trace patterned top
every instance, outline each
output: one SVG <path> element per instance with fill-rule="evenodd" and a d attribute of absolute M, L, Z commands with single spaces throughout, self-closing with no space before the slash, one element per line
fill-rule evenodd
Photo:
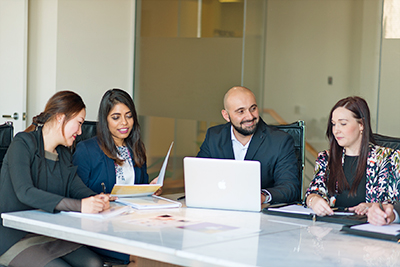
<path fill-rule="evenodd" d="M 379 201 L 391 203 L 399 201 L 400 183 L 400 151 L 372 144 L 368 144 L 370 149 L 367 160 L 366 173 L 366 203 L 379 202 Z M 314 177 L 310 184 L 310 185 L 306 192 L 304 199 L 305 201 L 309 194 L 314 193 L 319 195 L 329 203 L 330 197 L 326 184 L 328 178 L 326 174 L 329 154 L 326 150 L 319 153 L 316 162 L 314 173 Z"/>
<path fill-rule="evenodd" d="M 128 149 L 126 146 L 117 146 L 118 151 L 120 159 L 124 160 L 124 162 L 121 166 L 115 163 L 116 179 L 116 184 L 128 184 L 133 185 L 135 180 L 135 178 L 134 165 Z"/>

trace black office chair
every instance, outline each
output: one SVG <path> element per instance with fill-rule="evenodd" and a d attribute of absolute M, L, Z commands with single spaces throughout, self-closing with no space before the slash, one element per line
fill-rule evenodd
<path fill-rule="evenodd" d="M 377 144 L 384 147 L 388 147 L 393 149 L 400 150 L 400 138 L 391 137 L 378 134 L 374 133 L 373 136 Z"/>
<path fill-rule="evenodd" d="M 91 138 L 97 135 L 97 122 L 95 121 L 84 121 L 84 123 L 82 125 L 82 134 L 78 136 L 77 137 L 75 141 L 75 142 L 71 148 L 72 153 L 75 152 L 76 146 L 80 141 L 83 141 Z"/>
<path fill-rule="evenodd" d="M 302 188 L 304 172 L 305 160 L 305 125 L 304 121 L 298 121 L 290 124 L 272 125 L 275 127 L 291 135 L 294 139 L 295 151 L 298 161 L 299 176 L 300 182 L 300 189 L 301 191 L 299 193 L 300 199 L 303 195 L 303 190 Z"/>
<path fill-rule="evenodd" d="M 13 138 L 13 131 L 14 133 L 13 123 L 11 122 L 7 122 L 1 125 L 0 126 L 0 170 L 3 162 L 3 159 L 11 142 Z"/>

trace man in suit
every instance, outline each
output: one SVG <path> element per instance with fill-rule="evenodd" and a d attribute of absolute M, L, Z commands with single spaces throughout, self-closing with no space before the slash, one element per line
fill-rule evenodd
<path fill-rule="evenodd" d="M 400 221 L 399 215 L 400 213 L 400 203 L 397 203 L 393 205 L 391 204 L 382 204 L 382 209 L 378 203 L 374 203 L 368 210 L 367 214 L 368 220 L 368 222 L 374 225 L 383 225 L 393 223 L 399 223 Z"/>
<path fill-rule="evenodd" d="M 224 95 L 224 108 L 221 112 L 223 117 L 228 123 L 209 128 L 207 132 L 206 137 L 201 147 L 197 157 L 245 160 L 255 160 L 261 162 L 261 203 L 273 202 L 277 203 L 297 201 L 300 197 L 300 183 L 298 175 L 298 170 L 297 159 L 295 154 L 294 143 L 292 136 L 271 126 L 269 126 L 260 118 L 256 101 L 254 94 L 248 89 L 244 87 L 233 87 Z"/>

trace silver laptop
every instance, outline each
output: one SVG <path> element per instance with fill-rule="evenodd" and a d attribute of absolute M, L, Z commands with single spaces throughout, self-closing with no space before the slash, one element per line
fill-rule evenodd
<path fill-rule="evenodd" d="M 186 206 L 190 207 L 209 208 L 248 211 L 261 211 L 261 174 L 261 167 L 259 161 L 244 161 L 225 159 L 216 159 L 204 158 L 184 157 L 184 170 L 185 190 Z"/>

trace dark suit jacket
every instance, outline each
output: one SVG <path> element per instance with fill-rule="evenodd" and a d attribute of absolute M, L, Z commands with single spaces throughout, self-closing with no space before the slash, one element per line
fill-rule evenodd
<path fill-rule="evenodd" d="M 50 212 L 56 212 L 55 208 L 60 201 L 65 197 L 77 199 L 85 198 L 96 194 L 82 183 L 82 181 L 76 173 L 77 168 L 72 165 L 72 157 L 69 149 L 63 146 L 58 146 L 56 149 L 59 157 L 62 179 L 62 185 L 64 189 L 64 194 L 60 195 L 52 192 L 58 192 L 60 188 L 52 188 L 50 183 L 46 182 L 53 177 L 47 177 L 46 160 L 44 156 L 44 147 L 41 126 L 37 130 L 29 133 L 23 132 L 17 134 L 6 153 L 1 171 L 0 180 L 0 213 L 36 209 L 40 209 Z M 4 227 L 1 219 L 0 232 L 0 255 L 26 235 L 26 232 Z"/>
<path fill-rule="evenodd" d="M 97 141 L 97 137 L 92 137 L 94 138 L 79 142 L 77 145 L 76 150 L 73 156 L 73 164 L 78 166 L 77 173 L 85 184 L 94 191 L 98 193 L 104 192 L 100 183 L 104 182 L 106 189 L 106 193 L 110 193 L 116 181 L 116 177 L 114 161 L 107 156 L 101 149 Z M 135 184 L 148 184 L 149 180 L 146 163 L 140 168 L 134 165 L 135 177 Z M 133 154 L 132 150 L 129 148 L 131 156 Z"/>
<path fill-rule="evenodd" d="M 300 184 L 298 174 L 298 167 L 294 147 L 294 142 L 292 136 L 271 126 L 269 126 L 261 119 L 249 145 L 245 160 L 255 160 L 261 162 L 261 188 L 269 191 L 272 196 L 272 202 L 290 202 L 298 200 L 300 195 Z M 206 137 L 201 147 L 197 157 L 210 158 L 234 159 L 234 155 L 231 137 L 231 123 L 224 124 L 209 128 L 207 132 Z"/>

